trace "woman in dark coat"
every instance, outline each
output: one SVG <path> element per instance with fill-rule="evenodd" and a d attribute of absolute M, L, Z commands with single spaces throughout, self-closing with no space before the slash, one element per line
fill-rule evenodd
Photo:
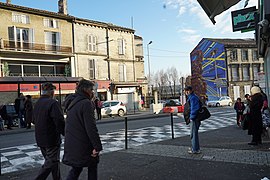
<path fill-rule="evenodd" d="M 26 129 L 30 129 L 31 127 L 32 120 L 33 110 L 32 97 L 29 95 L 27 95 L 26 98 L 24 106 L 25 106 L 25 115 Z"/>
<path fill-rule="evenodd" d="M 263 107 L 263 97 L 262 95 L 259 87 L 254 86 L 254 87 L 251 88 L 251 95 L 250 108 L 250 121 L 249 132 L 251 133 L 252 137 L 252 141 L 249 143 L 247 144 L 252 145 L 257 145 L 262 143 L 261 135 L 262 133 L 263 128 L 262 117 L 261 111 Z"/>
<path fill-rule="evenodd" d="M 66 179 L 69 180 L 78 179 L 78 178 L 84 167 L 88 167 L 88 179 L 97 179 L 97 167 L 99 160 L 99 153 L 102 149 L 102 145 L 101 142 L 96 125 L 95 114 L 94 112 L 95 108 L 92 99 L 94 95 L 93 88 L 94 88 L 94 84 L 88 80 L 82 79 L 79 83 L 76 88 L 76 93 L 67 97 L 64 104 L 67 111 L 66 125 L 65 130 L 65 139 L 64 148 L 63 163 L 72 167 Z"/>

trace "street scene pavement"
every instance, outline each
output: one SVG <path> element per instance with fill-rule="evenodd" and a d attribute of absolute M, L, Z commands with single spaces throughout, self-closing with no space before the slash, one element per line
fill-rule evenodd
<path fill-rule="evenodd" d="M 177 116 L 173 116 L 174 124 L 174 135 L 175 139 L 172 139 L 170 123 L 163 126 L 154 126 L 128 130 L 128 149 L 125 149 L 124 129 L 120 129 L 113 132 L 101 133 L 101 137 L 104 149 L 101 155 L 99 167 L 99 179 L 103 180 L 124 179 L 155 179 L 159 180 L 170 179 L 241 179 L 246 180 L 265 179 L 270 178 L 270 140 L 266 137 L 263 138 L 263 144 L 258 146 L 250 146 L 246 143 L 250 142 L 251 138 L 247 133 L 235 125 L 235 114 L 232 110 L 224 109 L 212 112 L 212 115 L 210 119 L 203 121 L 199 132 L 201 149 L 202 153 L 197 155 L 190 155 L 187 151 L 190 146 L 189 127 L 185 125 L 181 115 Z M 2 175 L 0 179 L 19 179 L 26 180 L 34 178 L 43 162 L 43 159 L 38 148 L 35 144 L 30 144 L 26 145 L 1 148 L 1 165 Z M 154 118 L 171 118 L 168 114 L 155 115 L 148 112 L 137 113 L 127 117 L 131 120 L 142 119 L 143 117 Z M 123 118 L 115 118 L 111 119 L 105 119 L 97 123 L 98 125 L 110 121 L 109 123 L 123 121 Z M 66 177 L 70 167 L 61 164 L 61 170 L 63 179 Z M 85 169 L 81 175 L 80 179 L 87 179 L 87 170 Z M 13 130 L 13 133 L 20 133 L 21 129 Z M 12 132 L 6 130 L 6 134 Z"/>

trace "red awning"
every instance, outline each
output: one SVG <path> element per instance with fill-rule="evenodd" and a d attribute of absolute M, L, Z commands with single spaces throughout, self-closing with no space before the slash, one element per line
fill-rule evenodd
<path fill-rule="evenodd" d="M 212 22 L 214 24 L 217 22 L 214 19 L 214 17 L 220 14 L 228 9 L 239 2 L 241 0 L 197 0 L 205 12 Z"/>

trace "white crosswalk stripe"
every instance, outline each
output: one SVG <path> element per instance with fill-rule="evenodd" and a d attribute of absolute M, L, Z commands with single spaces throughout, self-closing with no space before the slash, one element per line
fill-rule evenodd
<path fill-rule="evenodd" d="M 43 164 L 44 160 L 42 155 L 38 147 L 34 144 L 30 144 L 28 145 L 18 146 L 0 149 L 1 157 L 1 170 L 3 174 L 5 173 L 28 169 L 34 167 L 38 167 Z M 128 147 L 132 147 L 137 146 L 148 143 L 160 141 L 172 138 L 171 137 L 171 125 L 165 125 L 161 127 L 146 127 L 138 129 L 128 131 Z M 125 133 L 124 128 L 115 132 L 112 132 L 100 135 L 103 145 L 103 149 L 102 153 L 106 153 L 119 150 L 124 149 L 125 145 Z M 203 121 L 201 126 L 199 132 L 203 132 L 229 126 L 235 124 L 235 113 L 226 113 L 226 117 L 218 115 L 221 113 L 215 113 L 207 120 Z M 174 137 L 180 137 L 185 136 L 190 134 L 190 128 L 183 122 L 174 125 Z M 63 145 L 62 145 L 60 154 L 62 159 L 63 153 Z"/>

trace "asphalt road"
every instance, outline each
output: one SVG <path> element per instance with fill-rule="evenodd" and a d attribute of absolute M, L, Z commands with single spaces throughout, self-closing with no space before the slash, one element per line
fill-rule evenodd
<path fill-rule="evenodd" d="M 34 131 L 32 130 L 26 130 L 25 132 L 21 133 L 8 134 L 2 135 L 0 133 L 0 149 L 3 148 L 16 146 L 23 145 L 31 144 L 35 143 L 35 138 Z M 128 130 L 139 129 L 139 128 L 155 126 L 159 126 L 170 125 L 171 123 L 171 118 L 168 114 L 168 116 L 162 117 L 145 118 L 142 116 L 138 119 L 128 120 Z M 109 132 L 114 132 L 125 128 L 124 118 L 123 117 L 123 121 L 119 120 L 116 120 L 112 118 L 110 120 L 107 118 L 97 122 L 97 126 L 100 134 L 105 134 Z M 226 117 L 226 113 L 230 112 L 234 112 L 233 111 L 232 107 L 218 107 L 216 108 L 209 108 L 209 109 L 212 114 L 219 113 L 219 116 L 223 116 Z M 179 121 L 184 121 L 182 117 L 180 116 L 174 116 L 173 120 L 174 124 L 181 122 Z"/>

